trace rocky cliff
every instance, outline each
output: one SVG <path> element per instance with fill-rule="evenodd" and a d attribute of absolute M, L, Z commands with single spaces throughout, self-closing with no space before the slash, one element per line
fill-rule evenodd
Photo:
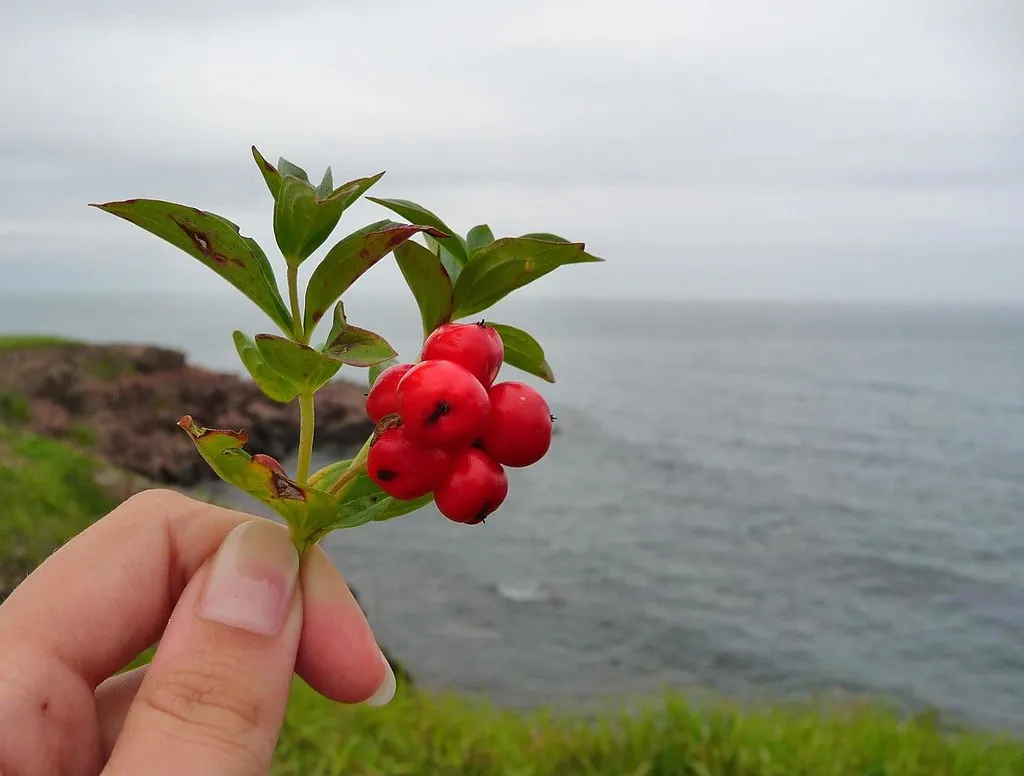
<path fill-rule="evenodd" d="M 250 439 L 248 450 L 282 458 L 294 451 L 300 429 L 296 404 L 282 405 L 269 399 L 250 381 L 190 365 L 182 352 L 155 347 L 136 345 L 64 345 L 0 350 L 0 392 L 26 398 L 28 428 L 47 436 L 89 441 L 92 452 L 120 468 L 160 483 L 191 486 L 214 476 L 176 422 L 185 414 L 192 414 L 202 426 L 248 430 Z M 364 388 L 342 381 L 333 381 L 317 394 L 316 433 L 317 447 L 349 447 L 362 442 L 372 429 L 363 406 Z"/>

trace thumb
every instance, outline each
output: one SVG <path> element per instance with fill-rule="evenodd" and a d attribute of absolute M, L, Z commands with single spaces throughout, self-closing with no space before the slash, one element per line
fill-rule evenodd
<path fill-rule="evenodd" d="M 267 521 L 255 520 L 240 524 L 227 535 L 217 553 L 188 583 L 174 610 L 152 662 L 134 700 L 104 773 L 113 776 L 144 773 L 156 776 L 187 773 L 191 776 L 263 776 L 268 770 L 284 716 L 299 643 L 302 615 L 300 594 L 295 591 L 300 562 L 284 527 Z"/>

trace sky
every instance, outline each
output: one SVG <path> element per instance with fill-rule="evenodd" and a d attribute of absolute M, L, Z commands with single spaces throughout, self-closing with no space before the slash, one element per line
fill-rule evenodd
<path fill-rule="evenodd" d="M 0 51 L 0 291 L 221 289 L 210 270 L 135 227 L 85 205 L 93 202 L 148 196 L 193 205 L 225 215 L 276 255 L 271 223 L 272 202 L 249 152 L 253 143 L 272 161 L 283 155 L 319 176 L 330 163 L 336 182 L 388 171 L 370 193 L 420 201 L 462 232 L 484 221 L 500 236 L 548 230 L 585 243 L 607 263 L 563 268 L 539 282 L 534 293 L 557 296 L 719 299 L 1024 302 L 1024 4 L 1017 0 L 665 0 L 523 0 L 513 3 L 394 0 L 362 1 L 177 0 L 172 6 L 113 0 L 5 0 Z M 406 293 L 393 262 L 382 262 L 358 282 L 366 293 Z M 391 214 L 367 201 L 347 211 L 336 237 Z"/>

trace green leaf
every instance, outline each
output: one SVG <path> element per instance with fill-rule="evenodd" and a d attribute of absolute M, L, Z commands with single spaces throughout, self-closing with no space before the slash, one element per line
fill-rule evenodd
<path fill-rule="evenodd" d="M 383 199 L 368 197 L 369 201 L 379 204 L 393 211 L 413 224 L 429 226 L 433 227 L 443 233 L 436 236 L 439 242 L 447 248 L 457 261 L 461 264 L 467 263 L 469 256 L 465 241 L 451 228 L 440 219 L 437 215 L 418 204 L 407 200 L 397 199 Z"/>
<path fill-rule="evenodd" d="M 316 191 L 318 198 L 323 199 L 327 198 L 334 190 L 332 170 L 330 166 L 328 166 L 325 171 L 321 182 Z"/>
<path fill-rule="evenodd" d="M 188 206 L 157 200 L 132 199 L 119 202 L 110 202 L 93 206 L 131 222 L 177 247 L 195 258 L 224 278 L 254 302 L 285 332 L 291 331 L 292 323 L 290 314 L 282 299 L 268 260 L 252 239 L 242 237 L 235 225 L 220 216 Z"/>
<path fill-rule="evenodd" d="M 375 521 L 381 522 L 404 516 L 416 511 L 434 502 L 433 494 L 429 494 L 416 499 L 408 500 L 400 500 L 389 496 L 389 502 L 385 509 L 384 509 L 374 517 Z"/>
<path fill-rule="evenodd" d="M 397 354 L 393 347 L 381 336 L 371 331 L 348 324 L 344 311 L 343 302 L 339 301 L 335 308 L 334 321 L 326 343 L 322 350 L 329 357 L 343 363 L 358 367 L 370 367 L 394 358 Z"/>
<path fill-rule="evenodd" d="M 529 238 L 551 242 L 564 243 L 570 243 L 570 241 L 560 236 L 549 233 L 530 233 L 521 236 L 525 238 Z"/>
<path fill-rule="evenodd" d="M 452 253 L 435 239 L 429 235 L 425 235 L 425 239 L 428 248 L 439 260 L 451 279 L 452 283 L 456 282 L 461 272 L 464 265 L 458 261 Z"/>
<path fill-rule="evenodd" d="M 333 303 L 363 274 L 377 262 L 418 232 L 437 232 L 431 226 L 400 224 L 386 219 L 367 226 L 345 237 L 329 251 L 311 276 L 305 296 L 305 331 L 309 333 L 327 312 Z"/>
<path fill-rule="evenodd" d="M 290 263 L 299 264 L 322 245 L 337 225 L 344 211 L 350 206 L 383 176 L 383 172 L 376 175 L 351 181 L 323 197 L 306 181 L 290 176 L 284 178 L 276 201 L 274 215 L 274 231 L 280 251 Z M 331 182 L 329 172 L 321 186 Z"/>
<path fill-rule="evenodd" d="M 494 241 L 494 236 L 492 231 L 485 223 L 472 228 L 467 236 L 467 244 L 470 255 Z"/>
<path fill-rule="evenodd" d="M 202 456 L 221 479 L 236 486 L 272 508 L 297 532 L 304 535 L 317 526 L 328 523 L 335 518 L 338 503 L 329 494 L 301 486 L 291 479 L 276 472 L 267 465 L 254 460 L 244 449 L 249 437 L 244 430 L 238 431 L 207 429 L 195 423 L 191 416 L 186 415 L 177 423 L 191 438 Z"/>
<path fill-rule="evenodd" d="M 504 360 L 507 364 L 543 379 L 554 384 L 555 379 L 550 366 L 546 360 L 543 349 L 537 341 L 528 333 L 518 328 L 503 324 L 488 322 L 490 326 L 496 330 L 501 338 L 504 346 Z"/>
<path fill-rule="evenodd" d="M 282 177 L 290 176 L 298 178 L 309 183 L 308 175 L 305 170 L 280 156 L 278 164 L 278 171 Z"/>
<path fill-rule="evenodd" d="M 433 495 L 428 495 L 414 500 L 399 500 L 389 496 L 363 471 L 346 486 L 341 497 L 336 521 L 329 526 L 329 530 L 353 527 L 372 521 L 385 521 L 414 512 L 433 502 Z M 352 462 L 351 459 L 336 462 L 326 466 L 311 477 L 310 485 L 325 492 L 341 477 L 347 472 Z"/>
<path fill-rule="evenodd" d="M 234 342 L 240 358 L 254 381 L 267 396 L 273 400 L 282 403 L 287 403 L 293 400 L 299 392 L 301 386 L 295 381 L 277 372 L 268 365 L 253 340 L 240 331 L 234 331 L 233 336 Z"/>
<path fill-rule="evenodd" d="M 276 201 L 281 185 L 281 176 L 277 169 L 262 156 L 254 144 L 251 149 L 254 158 L 273 197 Z"/>
<path fill-rule="evenodd" d="M 468 316 L 486 309 L 513 291 L 549 273 L 563 265 L 587 262 L 598 262 L 602 260 L 585 252 L 584 243 L 559 243 L 519 237 L 515 238 L 502 238 L 481 249 L 466 266 L 455 285 L 455 311 L 453 317 L 457 319 Z"/>
<path fill-rule="evenodd" d="M 397 358 L 393 358 L 386 361 L 374 365 L 369 368 L 368 377 L 368 384 L 371 389 L 380 375 L 380 374 L 392 366 L 397 365 L 399 362 Z"/>
<path fill-rule="evenodd" d="M 344 490 L 338 510 L 338 520 L 331 525 L 331 529 L 355 527 L 373 521 L 382 522 L 409 514 L 422 508 L 433 502 L 433 495 L 428 495 L 410 500 L 400 500 L 389 496 L 364 473 L 360 473 Z M 343 475 L 349 466 L 346 460 L 338 469 L 327 474 L 317 485 L 322 489 L 326 489 L 332 481 Z"/>
<path fill-rule="evenodd" d="M 333 377 L 341 367 L 341 362 L 331 358 L 317 350 L 289 339 L 268 334 L 258 334 L 255 338 L 255 344 L 264 361 L 272 370 L 298 384 L 316 390 Z"/>
<path fill-rule="evenodd" d="M 451 279 L 436 255 L 416 242 L 407 241 L 394 251 L 398 265 L 419 307 L 425 337 L 443 323 L 450 321 L 453 307 L 453 295 Z"/>

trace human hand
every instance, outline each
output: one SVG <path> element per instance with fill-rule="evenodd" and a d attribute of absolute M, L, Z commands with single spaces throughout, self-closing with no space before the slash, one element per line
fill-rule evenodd
<path fill-rule="evenodd" d="M 308 551 L 300 565 L 284 525 L 198 502 L 173 492 L 158 490 L 137 494 L 60 549 L 28 577 L 0 607 L 0 773 L 4 776 L 124 774 L 250 776 L 268 772 L 295 671 L 322 695 L 340 702 L 383 705 L 395 694 L 395 680 L 363 614 L 341 575 L 318 546 Z M 160 643 L 150 666 L 114 675 L 159 638 Z"/>

